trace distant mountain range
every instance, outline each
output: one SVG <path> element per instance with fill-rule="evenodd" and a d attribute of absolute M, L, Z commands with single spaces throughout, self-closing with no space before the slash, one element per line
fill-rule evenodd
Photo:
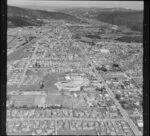
<path fill-rule="evenodd" d="M 143 31 L 143 11 L 141 10 L 135 10 L 120 8 L 71 8 L 73 9 L 69 8 L 67 9 L 63 9 L 59 11 L 62 12 L 66 13 L 83 18 L 92 18 L 97 20 L 100 21 L 112 24 L 117 25 L 125 26 L 132 29 L 132 30 Z"/>
<path fill-rule="evenodd" d="M 80 22 L 80 19 L 76 18 L 75 16 L 64 13 L 58 12 L 53 12 L 40 10 L 36 10 L 21 8 L 12 6 L 8 6 L 7 14 L 8 26 L 8 27 L 19 26 L 31 26 L 36 25 L 34 26 L 39 26 L 45 23 L 44 21 L 47 20 L 55 19 L 56 20 L 63 20 L 76 22 Z"/>
<path fill-rule="evenodd" d="M 142 32 L 143 28 L 143 11 L 139 11 L 135 10 L 120 8 L 80 8 L 82 7 L 76 8 L 55 8 L 41 7 L 42 10 L 38 10 L 39 7 L 36 7 L 36 5 L 33 9 L 31 6 L 24 7 L 26 8 L 21 8 L 12 6 L 8 6 L 8 27 L 17 26 L 39 25 L 41 25 L 45 23 L 44 20 L 49 20 L 53 19 L 60 20 L 64 20 L 74 22 L 82 22 L 80 21 L 84 18 L 89 19 L 95 19 L 98 21 L 100 21 L 112 24 L 121 26 L 125 26 L 133 30 L 140 31 Z M 46 11 L 43 10 L 45 9 Z"/>
<path fill-rule="evenodd" d="M 133 30 L 142 31 L 143 29 L 143 13 L 140 11 L 121 11 L 123 12 L 118 11 L 108 12 L 109 11 L 105 11 L 103 12 L 99 12 L 96 17 L 93 18 L 96 18 L 98 20 L 112 24 L 117 25 L 127 26 L 128 27 L 132 29 Z"/>

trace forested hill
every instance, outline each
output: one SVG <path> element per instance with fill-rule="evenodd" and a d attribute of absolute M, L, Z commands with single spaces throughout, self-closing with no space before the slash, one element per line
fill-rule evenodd
<path fill-rule="evenodd" d="M 11 26 L 19 26 L 40 25 L 44 24 L 44 20 L 52 20 L 50 19 L 63 20 L 70 21 L 79 22 L 80 20 L 72 15 L 66 14 L 67 13 L 56 12 L 52 12 L 40 10 L 34 10 L 22 8 L 12 6 L 8 6 L 7 12 L 8 27 Z"/>
<path fill-rule="evenodd" d="M 94 19 L 108 23 L 116 25 L 125 26 L 132 29 L 133 30 L 142 31 L 143 29 L 143 11 L 141 10 L 135 10 L 120 8 L 96 8 L 92 7 L 94 8 L 71 8 L 60 10 L 62 12 L 73 15 L 78 17 L 78 16 L 82 18 L 87 18 Z"/>
<path fill-rule="evenodd" d="M 53 12 L 41 10 L 37 10 L 22 8 L 12 6 L 8 6 L 8 27 L 11 26 L 20 26 L 37 25 L 41 25 L 45 22 L 42 20 L 49 20 L 53 19 L 60 20 L 64 20 L 74 22 L 78 22 L 82 21 L 78 18 L 92 18 L 101 21 L 116 25 L 123 26 L 125 26 L 132 29 L 133 30 L 142 31 L 143 29 L 143 11 L 130 10 L 126 9 L 110 8 L 112 9 L 106 8 L 107 9 L 95 8 L 72 8 L 60 10 Z"/>

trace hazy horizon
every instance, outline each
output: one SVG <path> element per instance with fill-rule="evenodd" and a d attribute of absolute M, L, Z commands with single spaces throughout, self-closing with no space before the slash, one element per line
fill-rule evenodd
<path fill-rule="evenodd" d="M 34 4 L 34 7 L 32 8 L 37 8 L 39 9 L 43 7 L 48 8 L 48 7 L 55 8 L 74 8 L 81 7 L 85 8 L 88 7 L 86 8 L 94 7 L 99 8 L 97 7 L 102 8 L 122 8 L 136 10 L 143 10 L 143 1 L 55 1 L 39 0 L 34 1 L 36 0 L 8 0 L 7 3 L 8 6 L 12 6 L 25 7 L 29 6 L 31 9 Z"/>

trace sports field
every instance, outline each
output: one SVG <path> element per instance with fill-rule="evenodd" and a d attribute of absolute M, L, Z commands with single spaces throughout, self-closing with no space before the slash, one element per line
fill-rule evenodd
<path fill-rule="evenodd" d="M 45 96 L 39 95 L 11 95 L 10 99 L 14 104 L 16 106 L 21 106 L 25 105 L 30 107 L 31 106 L 35 106 L 40 105 L 45 103 Z"/>
<path fill-rule="evenodd" d="M 66 96 L 62 95 L 48 95 L 46 98 L 46 104 L 51 105 L 55 104 L 54 105 L 56 104 L 61 105 L 64 107 L 72 107 L 73 103 L 72 99 Z"/>
<path fill-rule="evenodd" d="M 42 82 L 44 86 L 43 90 L 51 94 L 51 93 L 55 93 L 59 92 L 58 88 L 56 87 L 55 83 L 59 81 L 64 81 L 65 80 L 64 76 L 65 78 L 65 74 L 62 74 L 53 73 L 46 75 L 41 82 Z"/>

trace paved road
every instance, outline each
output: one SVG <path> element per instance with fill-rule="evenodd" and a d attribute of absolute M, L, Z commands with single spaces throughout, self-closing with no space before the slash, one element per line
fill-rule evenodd
<path fill-rule="evenodd" d="M 94 63 L 92 61 L 87 55 L 83 47 L 81 46 L 79 46 L 80 50 L 82 51 L 86 58 L 88 60 L 92 67 L 94 71 L 95 76 L 101 81 L 102 81 L 103 85 L 105 86 L 107 91 L 109 95 L 113 100 L 116 105 L 120 110 L 120 111 L 125 119 L 128 123 L 135 134 L 135 135 L 140 136 L 142 135 L 140 131 L 139 131 L 137 127 L 129 117 L 129 116 L 125 110 L 124 110 L 120 104 L 115 98 L 114 94 L 113 93 L 106 83 L 102 76 L 97 72 L 96 67 Z M 70 34 L 71 36 L 71 31 Z"/>
<path fill-rule="evenodd" d="M 103 85 L 105 85 L 107 91 L 110 96 L 114 101 L 116 105 L 120 110 L 120 111 L 122 114 L 124 118 L 123 120 L 127 121 L 130 127 L 133 131 L 135 134 L 136 135 L 138 136 L 143 135 L 141 133 L 133 122 L 129 117 L 129 116 L 126 111 L 122 108 L 118 101 L 116 100 L 114 95 L 112 91 L 107 85 L 102 76 L 97 72 L 96 67 L 94 63 L 92 61 L 87 55 L 83 47 L 81 46 L 79 46 L 80 49 L 84 55 L 87 60 L 88 60 L 92 67 L 94 71 L 95 76 L 99 79 L 98 80 L 102 81 Z M 39 45 L 38 42 L 36 43 L 37 45 L 35 49 L 33 54 L 30 59 L 29 59 L 24 71 L 21 82 L 20 81 L 19 88 L 22 83 L 24 79 L 25 75 L 26 72 L 31 60 L 34 58 L 35 54 L 38 49 Z M 25 119 L 28 120 L 53 120 L 53 119 L 57 120 L 60 118 L 43 118 L 45 119 L 41 118 L 37 118 L 39 119 Z M 62 118 L 65 120 L 71 120 L 69 119 L 78 120 L 85 120 L 90 121 L 89 117 L 88 119 L 81 118 L 83 119 L 78 118 L 80 119 L 70 118 Z M 69 30 L 70 34 L 69 35 L 69 39 L 67 40 L 71 40 L 74 41 L 71 38 L 71 33 Z M 106 121 L 110 121 L 113 119 L 99 119 L 102 120 Z M 7 119 L 10 120 L 15 120 L 16 122 L 17 118 L 13 119 Z M 44 37 L 42 34 L 41 38 Z M 97 119 L 93 119 L 96 121 L 97 121 Z M 93 120 L 92 118 L 91 121 L 93 121 Z M 19 119 L 17 120 L 22 120 L 20 119 Z M 115 119 L 113 120 L 118 120 L 116 119 Z M 61 117 L 60 119 L 62 119 Z M 24 118 L 23 120 L 25 120 Z"/>
<path fill-rule="evenodd" d="M 36 47 L 31 57 L 31 59 L 30 57 L 27 63 L 23 73 L 22 78 L 18 86 L 19 89 L 20 87 L 20 86 L 24 80 L 26 72 L 29 66 L 31 61 L 34 57 L 36 52 L 37 52 L 39 45 L 37 41 L 36 43 Z"/>
<path fill-rule="evenodd" d="M 106 89 L 110 96 L 114 101 L 114 102 L 120 110 L 120 111 L 125 119 L 128 123 L 132 129 L 135 134 L 135 135 L 139 136 L 142 135 L 140 131 L 139 131 L 137 127 L 129 117 L 129 115 L 127 113 L 122 107 L 117 100 L 116 100 L 114 95 L 110 88 L 109 88 L 100 74 L 96 71 L 96 67 L 86 54 L 85 50 L 80 46 L 81 51 L 82 50 L 86 57 L 89 61 L 92 66 L 95 73 L 95 76 L 98 77 L 99 80 L 102 81 L 103 85 L 107 88 Z"/>
<path fill-rule="evenodd" d="M 18 86 L 19 89 L 20 87 L 20 86 L 24 80 L 25 74 L 30 64 L 31 60 L 35 57 L 35 53 L 37 52 L 39 45 L 37 40 L 36 45 L 36 46 L 34 51 L 31 57 L 31 59 L 30 57 L 27 63 L 22 76 L 22 80 L 20 82 Z M 39 37 L 38 38 L 39 39 L 43 38 L 49 31 L 45 33 Z M 36 38 L 35 40 L 34 38 L 34 41 L 38 39 Z M 33 41 L 32 40 L 32 42 L 33 42 Z"/>

